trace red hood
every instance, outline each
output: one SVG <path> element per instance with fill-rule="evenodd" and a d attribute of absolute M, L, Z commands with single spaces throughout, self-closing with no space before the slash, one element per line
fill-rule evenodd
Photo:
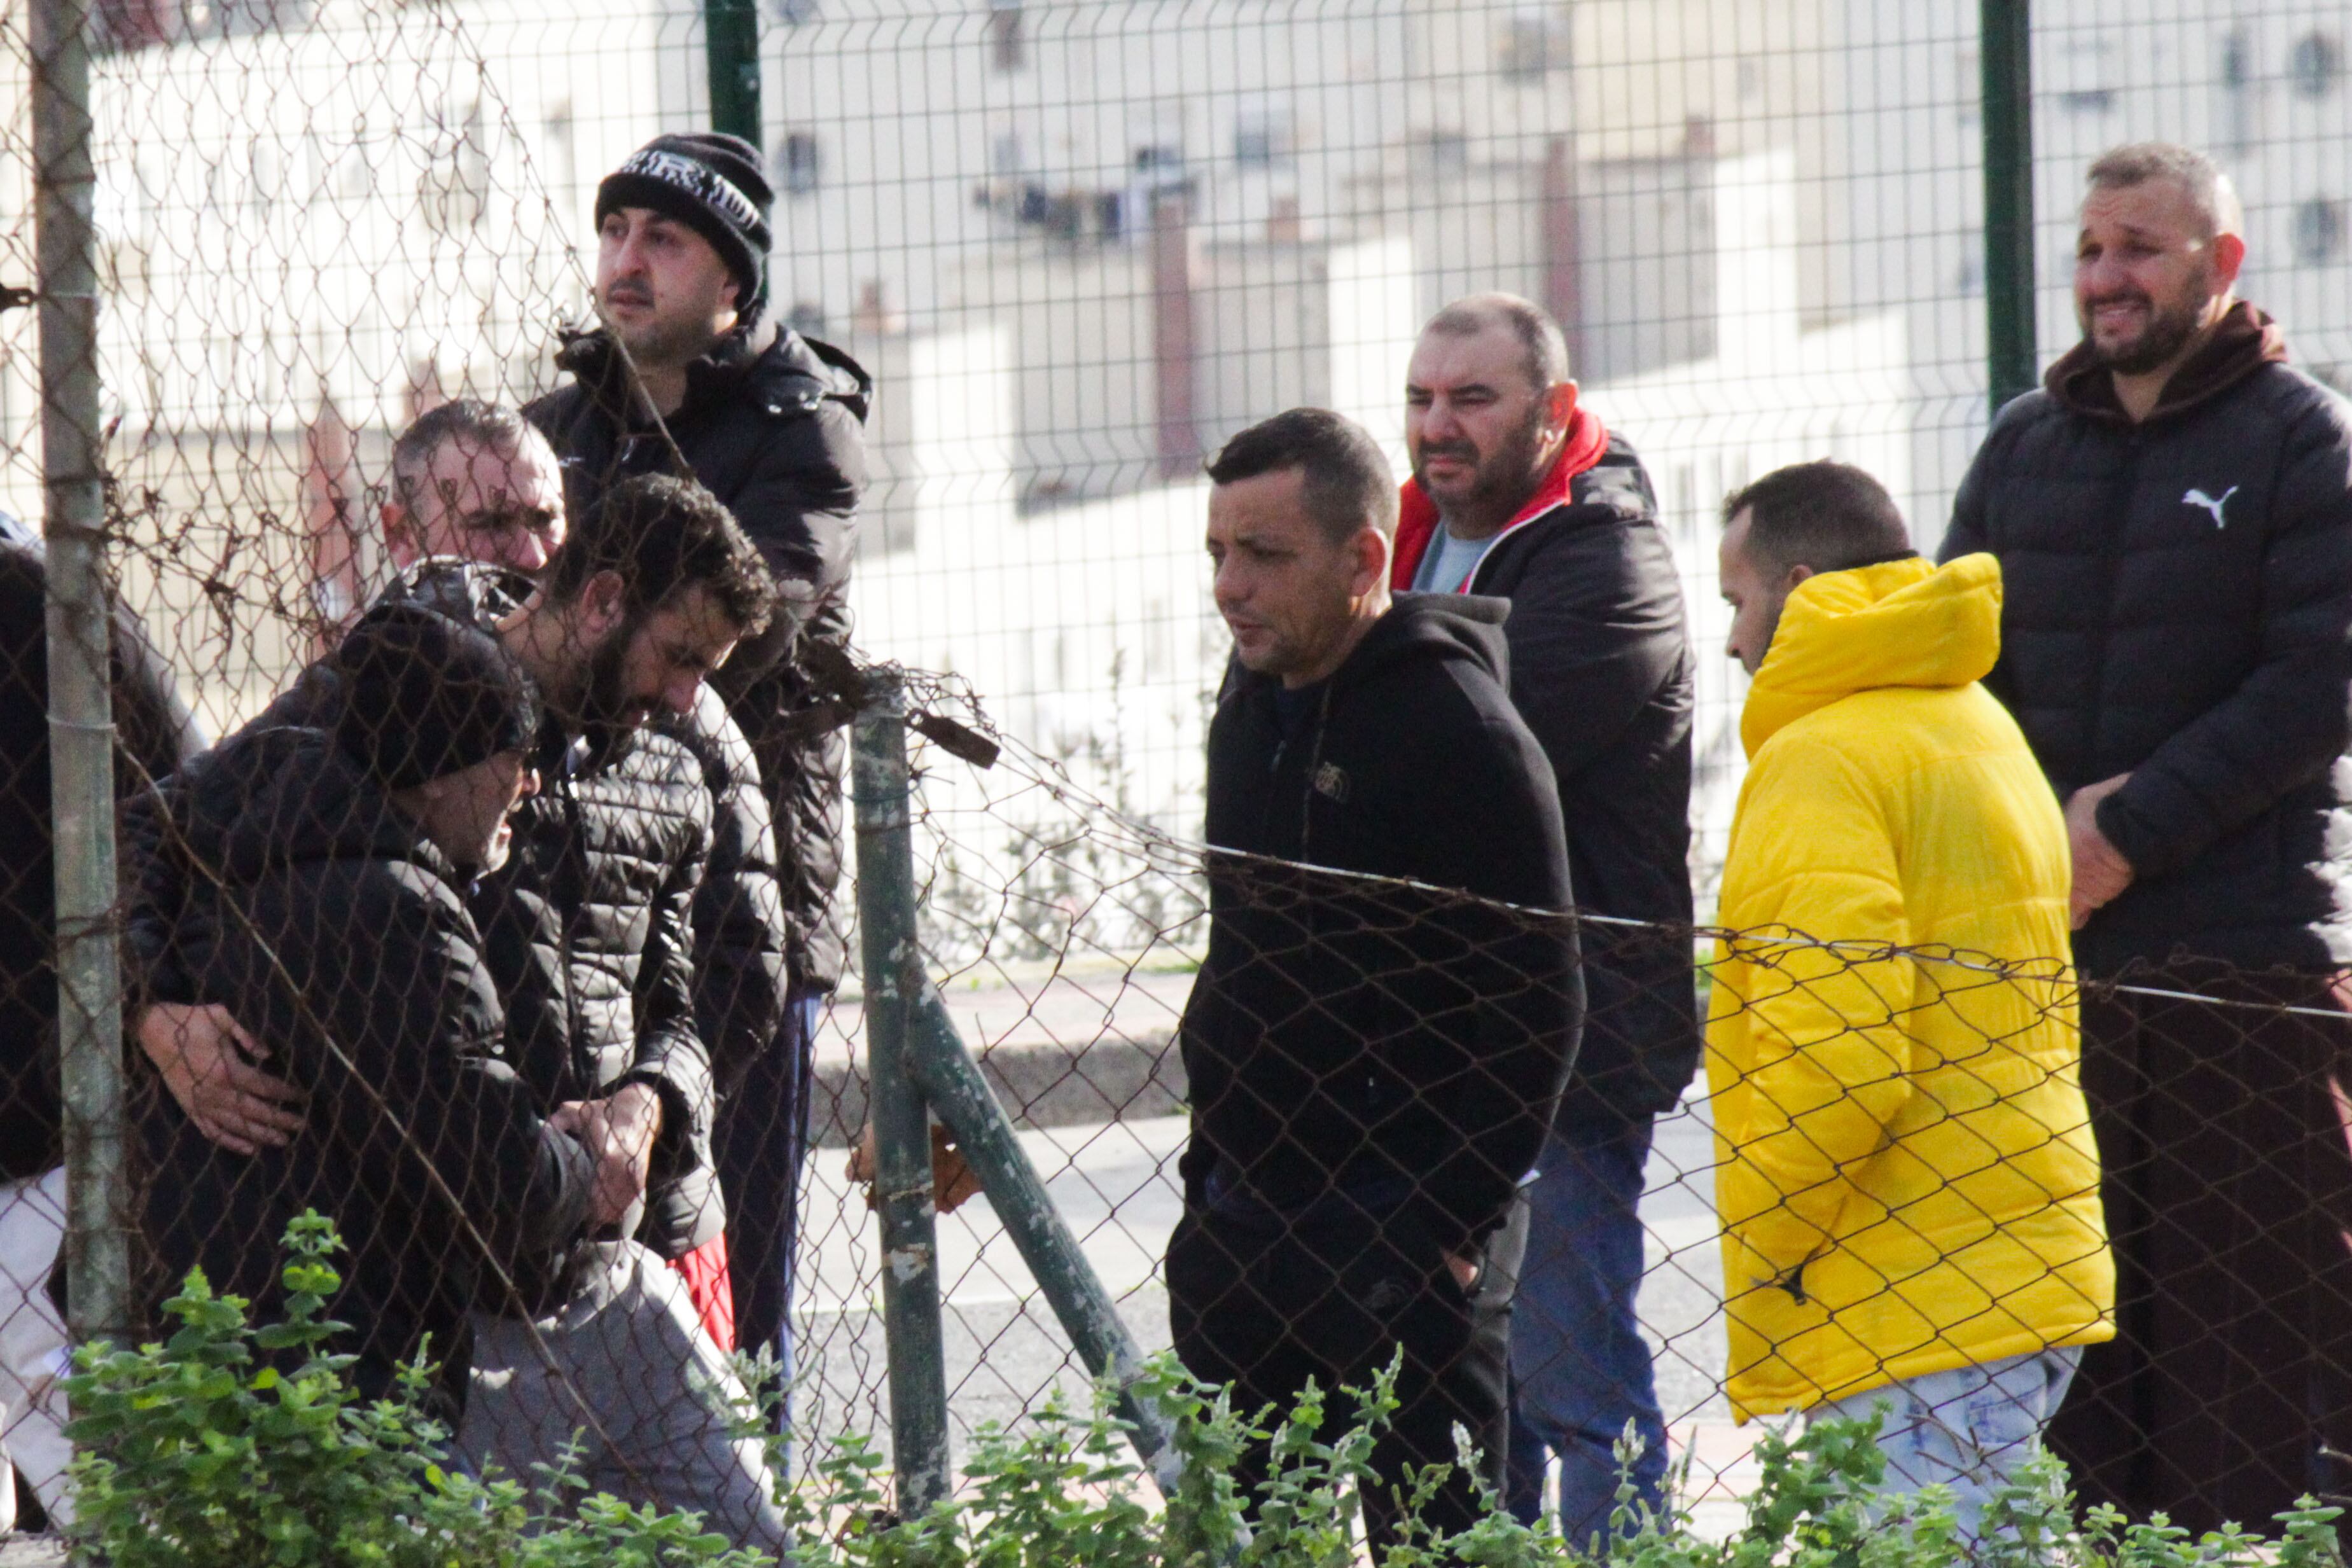
<path fill-rule="evenodd" d="M 1572 478 L 1592 467 L 1607 450 L 1608 434 L 1597 415 L 1580 404 L 1572 414 L 1562 452 L 1529 502 L 1493 537 L 1497 538 L 1569 501 Z M 1410 478 L 1402 486 L 1401 509 L 1392 559 L 1391 589 L 1408 591 L 1439 521 L 1436 507 L 1415 479 Z"/>

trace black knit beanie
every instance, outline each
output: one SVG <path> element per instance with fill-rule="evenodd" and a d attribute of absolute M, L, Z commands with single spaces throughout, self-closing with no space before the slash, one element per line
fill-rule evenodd
<path fill-rule="evenodd" d="M 766 262 L 772 245 L 770 217 L 774 193 L 763 172 L 759 150 L 739 137 L 717 133 L 685 133 L 659 135 L 636 152 L 600 184 L 593 215 L 600 228 L 609 213 L 623 207 L 646 207 L 686 224 L 713 244 L 739 284 L 739 312 L 748 319 L 764 300 Z"/>
<path fill-rule="evenodd" d="M 334 727 L 337 746 L 390 791 L 404 789 L 477 765 L 504 752 L 529 750 L 539 726 L 538 702 L 531 682 L 492 636 L 443 614 L 405 601 L 372 610 L 346 636 L 333 657 L 344 685 L 344 700 Z"/>

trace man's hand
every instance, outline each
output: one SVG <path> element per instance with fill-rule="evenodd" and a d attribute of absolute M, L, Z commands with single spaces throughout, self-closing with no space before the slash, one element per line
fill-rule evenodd
<path fill-rule="evenodd" d="M 607 1098 L 563 1103 L 548 1120 L 550 1124 L 576 1137 L 598 1162 L 590 1215 L 592 1227 L 601 1228 L 620 1223 L 646 1191 L 654 1146 L 663 1124 L 659 1094 L 647 1083 L 627 1084 Z"/>
<path fill-rule="evenodd" d="M 2081 789 L 2069 799 L 2063 810 L 2069 835 L 2073 871 L 2070 907 L 2072 928 L 2081 930 L 2095 911 L 2114 900 L 2128 886 L 2135 875 L 2132 866 L 2096 825 L 2096 810 L 2100 802 L 2124 786 L 2131 776 L 2126 772 Z"/>
<path fill-rule="evenodd" d="M 934 1206 L 937 1213 L 950 1213 L 982 1190 L 980 1180 L 969 1166 L 947 1126 L 934 1122 L 930 1129 Z M 878 1198 L 873 1187 L 877 1177 L 876 1135 L 870 1124 L 864 1131 L 850 1157 L 846 1172 L 847 1179 L 866 1186 L 868 1209 L 878 1207 Z"/>
<path fill-rule="evenodd" d="M 1466 1293 L 1473 1290 L 1478 1282 L 1483 1270 L 1481 1261 L 1475 1257 L 1449 1252 L 1444 1255 L 1445 1262 L 1458 1287 Z"/>
<path fill-rule="evenodd" d="M 149 1006 L 139 1016 L 135 1031 L 140 1047 L 159 1071 L 169 1092 L 205 1138 L 229 1152 L 249 1156 L 262 1147 L 283 1147 L 304 1125 L 304 1096 L 299 1089 L 252 1064 L 268 1059 L 268 1051 L 242 1029 L 223 1006 L 156 1003 Z"/>

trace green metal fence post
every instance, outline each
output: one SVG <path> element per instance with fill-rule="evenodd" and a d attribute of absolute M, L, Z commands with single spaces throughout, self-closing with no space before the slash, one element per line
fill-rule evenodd
<path fill-rule="evenodd" d="M 1163 1493 L 1173 1495 L 1178 1479 L 1177 1457 L 1168 1419 L 1134 1389 L 1142 1360 L 1110 1297 L 1018 1143 L 1014 1128 L 963 1042 L 937 989 L 925 984 L 908 1066 L 940 1115 L 957 1135 L 959 1147 L 1091 1374 L 1118 1390 L 1118 1412 L 1129 1424 L 1136 1449 Z"/>
<path fill-rule="evenodd" d="M 1981 127 L 1985 192 L 1985 274 L 1990 406 L 1994 412 L 2036 383 L 2034 226 L 2032 114 L 2030 0 L 1980 0 Z"/>
<path fill-rule="evenodd" d="M 706 50 L 711 129 L 738 136 L 758 147 L 763 146 L 758 0 L 705 0 Z"/>
<path fill-rule="evenodd" d="M 104 502 L 93 230 L 94 169 L 89 107 L 89 14 L 86 0 L 34 0 L 29 18 L 47 599 L 47 627 L 61 1080 L 69 1218 L 64 1249 L 72 1333 L 79 1341 L 128 1334 L 130 1310 L 119 957 L 111 918 L 116 894 L 109 600 L 103 572 Z"/>
<path fill-rule="evenodd" d="M 866 1036 L 881 1237 L 892 1443 L 899 1515 L 912 1521 L 949 1495 L 950 1472 L 929 1112 L 908 1062 L 922 996 L 929 988 L 919 944 L 911 841 L 911 794 L 902 689 L 893 673 L 868 672 L 867 700 L 855 723 L 852 765 Z"/>

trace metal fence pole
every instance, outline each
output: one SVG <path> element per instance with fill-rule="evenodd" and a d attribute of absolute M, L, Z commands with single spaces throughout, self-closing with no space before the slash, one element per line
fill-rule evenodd
<path fill-rule="evenodd" d="M 2037 372 L 2030 0 L 1980 0 L 1981 127 L 1985 195 L 1985 272 L 1990 407 L 1994 412 L 2034 385 Z"/>
<path fill-rule="evenodd" d="M 867 674 L 867 700 L 854 727 L 852 768 L 871 1123 L 876 1143 L 876 1190 L 880 1219 L 891 1427 L 899 1515 L 911 1521 L 948 1495 L 951 1477 L 928 1107 L 908 1067 L 908 1051 L 928 984 L 919 946 L 911 838 L 911 789 L 902 690 L 892 673 L 876 670 Z"/>
<path fill-rule="evenodd" d="M 712 130 L 739 136 L 757 147 L 763 147 L 761 79 L 759 48 L 759 13 L 756 0 L 705 0 L 706 54 Z"/>
<path fill-rule="evenodd" d="M 1129 1423 L 1137 1452 L 1164 1493 L 1173 1494 L 1178 1478 L 1177 1456 L 1168 1418 L 1134 1391 L 1142 1360 L 1110 1297 L 1019 1144 L 1013 1126 L 966 1047 L 936 988 L 925 984 L 908 1066 L 940 1116 L 957 1134 L 960 1148 L 1066 1333 L 1093 1375 L 1118 1389 L 1118 1413 Z"/>
<path fill-rule="evenodd" d="M 102 573 L 104 505 L 92 212 L 95 181 L 89 97 L 89 9 L 84 0 L 34 0 L 29 13 L 47 598 L 47 624 L 61 1079 L 69 1219 L 64 1250 L 73 1335 L 79 1340 L 127 1334 L 130 1318 L 120 971 L 111 915 L 116 895 L 109 600 Z"/>

